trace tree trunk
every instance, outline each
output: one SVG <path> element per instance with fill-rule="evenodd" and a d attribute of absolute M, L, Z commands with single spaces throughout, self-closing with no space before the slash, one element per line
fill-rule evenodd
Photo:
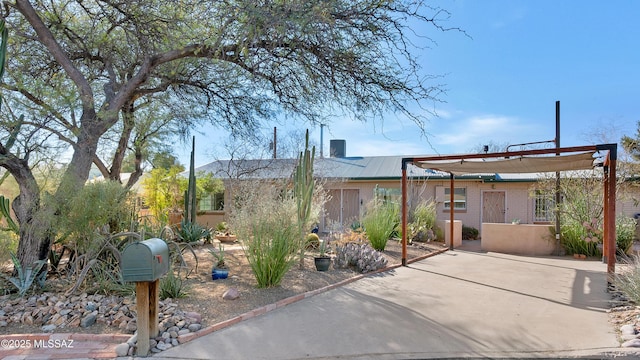
<path fill-rule="evenodd" d="M 49 245 L 47 239 L 39 234 L 42 227 L 33 223 L 40 206 L 40 199 L 39 188 L 27 161 L 19 158 L 8 152 L 6 148 L 0 145 L 0 165 L 9 171 L 19 185 L 20 193 L 12 202 L 12 209 L 19 225 L 20 242 L 18 247 L 17 256 L 22 266 L 28 266 L 40 259 L 44 259 L 47 257 Z"/>

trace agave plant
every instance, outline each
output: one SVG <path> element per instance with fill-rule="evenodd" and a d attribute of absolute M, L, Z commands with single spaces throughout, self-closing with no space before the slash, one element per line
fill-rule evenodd
<path fill-rule="evenodd" d="M 46 276 L 46 271 L 41 271 L 46 264 L 46 260 L 37 260 L 34 264 L 23 269 L 16 255 L 12 251 L 11 256 L 15 271 L 17 274 L 16 278 L 5 275 L 7 274 L 0 273 L 1 276 L 12 284 L 18 290 L 18 294 L 21 298 L 30 289 L 36 279 L 37 279 L 40 287 L 43 287 Z"/>

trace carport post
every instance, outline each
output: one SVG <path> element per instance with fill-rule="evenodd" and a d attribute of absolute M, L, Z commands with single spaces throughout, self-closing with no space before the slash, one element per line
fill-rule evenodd
<path fill-rule="evenodd" d="M 604 217 L 603 226 L 603 244 L 602 259 L 603 263 L 608 264 L 609 245 L 610 241 L 608 230 L 609 216 L 609 170 L 607 165 L 603 165 L 603 219 Z"/>
<path fill-rule="evenodd" d="M 454 177 L 453 173 L 450 173 L 450 228 L 450 239 L 449 250 L 454 250 L 454 191 Z"/>
<path fill-rule="evenodd" d="M 402 158 L 402 177 L 401 192 L 402 190 L 401 199 L 401 221 L 402 243 L 402 266 L 407 266 L 407 186 L 406 171 L 407 163 L 408 159 Z"/>
<path fill-rule="evenodd" d="M 608 197 L 607 201 L 608 205 L 608 210 L 607 214 L 609 220 L 607 224 L 607 228 L 609 236 L 609 243 L 607 264 L 608 280 L 611 285 L 613 282 L 615 273 L 616 251 L 616 240 L 615 217 L 616 186 L 616 159 L 615 150 L 609 151 L 609 165 L 608 188 Z"/>

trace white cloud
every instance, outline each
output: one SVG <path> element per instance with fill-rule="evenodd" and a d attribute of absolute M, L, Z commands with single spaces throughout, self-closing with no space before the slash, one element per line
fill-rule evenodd
<path fill-rule="evenodd" d="M 498 143 L 510 143 L 510 144 L 534 141 L 546 140 L 537 137 L 540 131 L 535 125 L 526 123 L 519 118 L 502 115 L 496 115 L 489 114 L 485 115 L 477 115 L 457 120 L 453 119 L 447 120 L 442 127 L 445 131 L 434 132 L 431 140 L 436 148 L 443 153 L 457 153 L 466 151 L 470 148 L 478 144 L 491 142 Z"/>

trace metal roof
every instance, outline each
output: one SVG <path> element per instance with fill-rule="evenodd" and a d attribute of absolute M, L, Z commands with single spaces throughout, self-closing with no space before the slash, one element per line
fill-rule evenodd
<path fill-rule="evenodd" d="M 343 157 L 315 158 L 314 163 L 314 174 L 319 177 L 329 179 L 370 180 L 399 180 L 402 176 L 402 156 L 373 156 L 371 157 Z M 204 171 L 213 173 L 215 177 L 224 178 L 251 179 L 266 179 L 287 178 L 291 176 L 297 163 L 297 159 L 259 159 L 255 160 L 220 160 L 195 168 L 196 172 Z M 468 174 L 455 177 L 461 180 L 509 181 L 534 181 L 544 177 L 544 174 L 506 174 L 480 173 L 478 174 Z M 407 170 L 408 178 L 442 179 L 450 177 L 449 173 L 430 169 L 425 169 L 409 164 Z"/>

